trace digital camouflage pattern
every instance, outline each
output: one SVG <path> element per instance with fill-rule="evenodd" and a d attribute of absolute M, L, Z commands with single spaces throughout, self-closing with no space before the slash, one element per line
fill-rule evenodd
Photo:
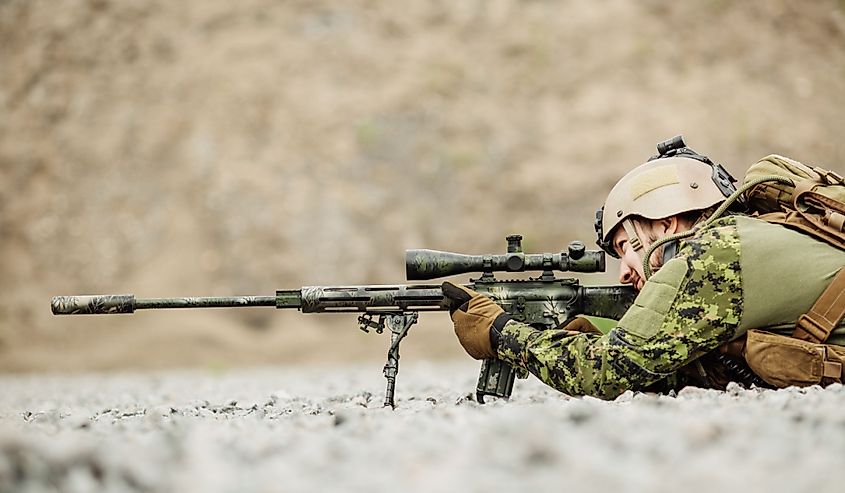
<path fill-rule="evenodd" d="M 642 390 L 662 380 L 675 376 L 679 369 L 737 335 L 743 308 L 742 283 L 739 260 L 740 242 L 735 216 L 720 219 L 682 244 L 677 257 L 671 260 L 648 281 L 634 303 L 615 328 L 605 335 L 574 333 L 565 330 L 539 331 L 525 324 L 513 321 L 506 325 L 498 339 L 497 354 L 502 359 L 529 371 L 549 385 L 569 395 L 590 395 L 611 400 L 628 389 Z"/>

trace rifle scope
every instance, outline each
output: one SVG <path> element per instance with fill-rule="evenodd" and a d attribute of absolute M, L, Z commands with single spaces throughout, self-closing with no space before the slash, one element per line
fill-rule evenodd
<path fill-rule="evenodd" d="M 426 280 L 474 272 L 490 275 L 494 272 L 552 271 L 593 273 L 605 271 L 605 261 L 604 252 L 600 250 L 587 250 L 582 242 L 574 241 L 569 244 L 566 252 L 556 253 L 524 254 L 522 250 L 522 235 L 511 235 L 506 237 L 508 249 L 506 254 L 489 255 L 471 255 L 424 249 L 406 250 L 406 280 Z"/>

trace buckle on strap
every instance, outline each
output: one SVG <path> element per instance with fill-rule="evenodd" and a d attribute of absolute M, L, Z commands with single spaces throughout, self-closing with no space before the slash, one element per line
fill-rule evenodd
<path fill-rule="evenodd" d="M 843 367 L 841 363 L 837 361 L 824 360 L 823 365 L 823 377 L 831 379 L 840 384 L 842 380 L 842 373 Z"/>
<path fill-rule="evenodd" d="M 845 318 L 845 268 L 841 268 L 807 313 L 800 316 L 792 336 L 799 339 L 814 343 L 823 343 L 829 335 Z"/>
<path fill-rule="evenodd" d="M 842 383 L 843 377 L 843 363 L 838 359 L 830 358 L 830 351 L 826 346 L 822 345 L 816 348 L 822 357 L 822 372 L 823 384 L 836 383 Z"/>
<path fill-rule="evenodd" d="M 837 173 L 832 171 L 817 167 L 812 170 L 819 174 L 823 182 L 825 182 L 829 185 L 845 184 L 845 178 Z"/>
<path fill-rule="evenodd" d="M 631 246 L 635 252 L 639 252 L 643 249 L 643 245 L 636 233 L 636 231 L 632 221 L 629 219 L 625 219 L 622 223 L 623 228 L 628 236 L 628 241 Z"/>
<path fill-rule="evenodd" d="M 796 328 L 793 334 L 793 337 L 806 341 L 814 343 L 820 343 L 826 340 L 832 329 L 822 324 L 810 316 L 810 314 L 802 314 L 798 320 Z"/>

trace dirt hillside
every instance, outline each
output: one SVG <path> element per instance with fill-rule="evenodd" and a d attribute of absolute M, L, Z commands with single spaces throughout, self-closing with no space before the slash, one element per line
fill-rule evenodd
<path fill-rule="evenodd" d="M 287 314 L 268 309 L 153 313 L 97 318 L 54 318 L 48 310 L 51 295 L 130 292 L 142 297 L 195 295 L 273 294 L 275 289 L 322 284 L 396 283 L 404 281 L 403 250 L 429 248 L 475 253 L 504 251 L 506 233 L 522 232 L 528 251 L 558 251 L 574 238 L 592 244 L 592 215 L 615 180 L 653 153 L 654 143 L 682 132 L 690 145 L 740 174 L 754 160 L 773 151 L 841 171 L 845 170 L 845 5 L 841 1 L 679 2 L 610 0 L 599 2 L 498 0 L 454 2 L 145 0 L 0 0 L 0 291 L 0 371 L 52 371 L 335 361 L 382 358 L 387 339 L 357 332 L 354 317 Z M 403 356 L 432 358 L 461 357 L 446 317 L 429 316 L 404 345 Z M 613 274 L 586 278 L 585 282 L 613 282 Z"/>

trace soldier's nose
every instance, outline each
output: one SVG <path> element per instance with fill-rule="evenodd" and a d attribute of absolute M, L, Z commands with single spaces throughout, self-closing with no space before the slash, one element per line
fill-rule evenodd
<path fill-rule="evenodd" d="M 625 262 L 622 262 L 620 265 L 619 281 L 623 284 L 632 284 L 634 280 L 633 277 L 633 271 L 627 266 Z"/>

